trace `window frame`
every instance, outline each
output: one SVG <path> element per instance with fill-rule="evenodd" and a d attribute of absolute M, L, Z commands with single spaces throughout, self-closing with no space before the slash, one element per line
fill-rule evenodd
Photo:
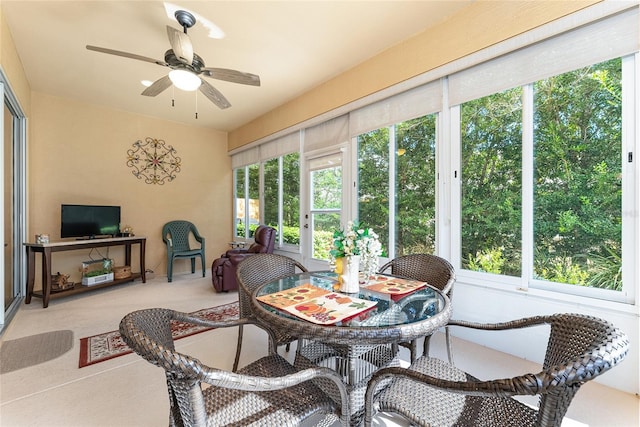
<path fill-rule="evenodd" d="M 622 133 L 621 150 L 623 154 L 620 160 L 622 165 L 622 207 L 621 211 L 622 223 L 622 290 L 618 291 L 549 281 L 534 278 L 534 155 L 533 128 L 534 106 L 533 86 L 535 82 L 522 85 L 522 209 L 522 264 L 520 277 L 486 273 L 462 269 L 461 249 L 462 245 L 461 226 L 461 197 L 462 193 L 461 166 L 461 118 L 460 105 L 451 107 L 451 125 L 452 167 L 457 179 L 456 191 L 452 196 L 452 224 L 452 261 L 457 271 L 458 278 L 473 284 L 485 284 L 520 291 L 548 293 L 554 294 L 560 299 L 569 299 L 573 296 L 635 305 L 637 288 L 638 268 L 633 260 L 638 259 L 638 218 L 625 213 L 638 211 L 637 207 L 640 202 L 637 189 L 639 188 L 635 163 L 626 161 L 625 157 L 638 151 L 635 135 L 638 100 L 637 90 L 640 79 L 637 72 L 639 53 L 622 56 Z"/>

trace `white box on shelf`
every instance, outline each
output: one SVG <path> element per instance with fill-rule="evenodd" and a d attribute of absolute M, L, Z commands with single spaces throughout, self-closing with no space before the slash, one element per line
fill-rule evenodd
<path fill-rule="evenodd" d="M 110 282 L 114 280 L 114 274 L 112 273 L 107 273 L 109 274 L 105 274 L 89 277 L 83 277 L 82 280 L 82 285 L 85 286 L 92 286 L 97 285 L 103 283 Z"/>

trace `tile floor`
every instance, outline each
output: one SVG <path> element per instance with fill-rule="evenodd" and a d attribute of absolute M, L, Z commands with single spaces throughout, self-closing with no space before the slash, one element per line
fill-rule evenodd
<path fill-rule="evenodd" d="M 30 305 L 23 305 L 2 335 L 1 340 L 8 340 L 48 331 L 70 329 L 74 332 L 74 346 L 69 352 L 54 360 L 0 376 L 0 427 L 27 426 L 159 426 L 168 424 L 168 402 L 164 377 L 160 369 L 132 354 L 78 369 L 79 338 L 117 329 L 119 321 L 127 313 L 140 308 L 165 307 L 188 312 L 237 300 L 237 293 L 216 294 L 209 279 L 185 273 L 175 275 L 173 283 L 167 283 L 165 277 L 155 277 L 144 284 L 137 282 L 52 301 L 47 309 L 42 309 L 41 300 L 35 298 Z M 640 406 L 638 397 L 590 381 L 579 391 L 568 412 L 563 426 L 628 427 L 640 425 Z M 525 372 L 534 364 L 465 341 L 453 339 L 457 365 L 481 378 L 488 378 L 497 373 L 506 376 Z M 196 355 L 205 363 L 223 369 L 231 369 L 237 334 L 235 327 L 206 332 L 177 341 L 177 349 Z M 246 328 L 241 365 L 266 353 L 266 335 L 255 327 Z M 377 426 L 405 426 L 403 420 L 381 414 L 376 419 Z M 445 357 L 442 334 L 437 334 L 433 339 L 432 354 L 438 357 Z"/>

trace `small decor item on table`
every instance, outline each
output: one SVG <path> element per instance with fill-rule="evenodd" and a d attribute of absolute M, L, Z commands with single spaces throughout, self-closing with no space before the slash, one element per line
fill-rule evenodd
<path fill-rule="evenodd" d="M 57 274 L 51 276 L 51 290 L 54 292 L 58 292 L 74 288 L 74 282 L 69 282 L 70 275 L 66 274 L 62 274 L 58 271 Z"/>
<path fill-rule="evenodd" d="M 125 225 L 121 230 L 119 237 L 132 237 L 134 236 L 132 227 L 128 225 Z"/>
<path fill-rule="evenodd" d="M 113 281 L 114 277 L 113 270 L 113 260 L 106 258 L 99 260 L 84 261 L 82 264 L 82 286 L 91 286 L 107 282 Z"/>
<path fill-rule="evenodd" d="M 361 228 L 357 222 L 348 221 L 346 230 L 338 230 L 334 232 L 333 239 L 333 246 L 329 254 L 333 258 L 330 262 L 335 262 L 336 270 L 341 284 L 340 291 L 347 293 L 356 293 L 359 289 L 359 271 L 361 266 L 367 278 L 377 270 L 378 266 L 378 258 L 383 254 L 382 247 L 379 241 L 378 235 L 370 228 Z"/>
<path fill-rule="evenodd" d="M 114 279 L 118 280 L 119 279 L 123 279 L 131 277 L 131 268 L 132 267 L 124 265 L 126 266 L 117 266 L 113 267 L 113 269 Z"/>
<path fill-rule="evenodd" d="M 35 234 L 36 244 L 44 244 L 49 243 L 49 234 Z"/>
<path fill-rule="evenodd" d="M 336 259 L 335 264 L 336 264 L 335 271 L 337 273 L 340 284 L 340 291 L 344 293 L 357 293 L 359 290 L 359 279 L 360 255 L 351 255 L 349 256 L 341 257 Z"/>

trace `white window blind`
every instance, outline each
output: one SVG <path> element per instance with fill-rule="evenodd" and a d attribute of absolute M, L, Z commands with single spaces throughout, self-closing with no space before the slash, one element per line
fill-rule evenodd
<path fill-rule="evenodd" d="M 338 167 L 342 166 L 342 153 L 336 153 L 330 155 L 314 158 L 309 160 L 308 165 L 310 171 L 320 170 L 329 168 Z"/>
<path fill-rule="evenodd" d="M 303 138 L 304 144 L 304 151 L 307 152 L 319 149 L 337 146 L 349 140 L 348 133 L 348 115 L 343 115 L 314 126 L 305 129 Z"/>
<path fill-rule="evenodd" d="M 515 51 L 469 69 L 454 74 L 449 77 L 449 97 L 450 105 L 455 105 L 495 93 L 557 75 L 638 51 L 640 46 L 638 7 L 630 9 L 560 34 L 530 46 Z"/>
<path fill-rule="evenodd" d="M 249 149 L 248 149 L 232 155 L 232 168 L 235 169 L 240 167 L 245 166 L 259 162 L 259 147 L 254 147 Z"/>
<path fill-rule="evenodd" d="M 291 153 L 300 151 L 300 130 L 295 132 L 260 145 L 260 160 L 264 161 Z"/>
<path fill-rule="evenodd" d="M 393 96 L 383 100 L 351 112 L 349 119 L 349 135 L 353 137 L 373 130 L 440 111 L 442 107 L 442 89 L 441 80 L 432 82 Z"/>

